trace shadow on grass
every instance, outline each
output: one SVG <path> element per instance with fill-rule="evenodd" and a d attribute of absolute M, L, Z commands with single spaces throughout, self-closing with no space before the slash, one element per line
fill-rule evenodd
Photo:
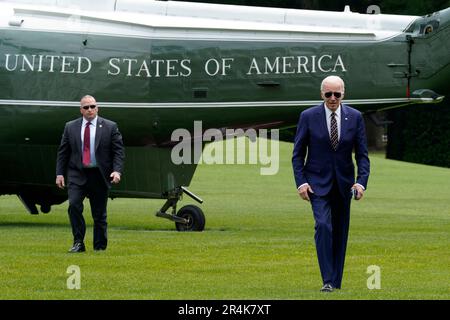
<path fill-rule="evenodd" d="M 129 231 L 148 232 L 164 232 L 177 231 L 174 227 L 160 228 L 145 227 L 139 226 L 108 226 L 109 231 L 110 230 L 125 231 Z"/>
<path fill-rule="evenodd" d="M 69 225 L 65 223 L 58 223 L 38 222 L 0 222 L 0 228 L 6 227 L 17 228 L 31 228 L 52 227 L 56 227 L 65 228 Z"/>
<path fill-rule="evenodd" d="M 204 230 L 199 232 L 197 231 L 180 231 L 176 230 L 176 228 L 172 226 L 164 227 L 165 228 L 160 227 L 154 228 L 150 227 L 134 226 L 108 226 L 108 229 L 112 230 L 127 231 L 151 232 L 166 232 L 187 233 L 191 233 L 218 232 L 222 232 L 231 231 L 231 230 L 223 228 L 207 228 Z"/>
<path fill-rule="evenodd" d="M 50 227 L 51 228 L 70 228 L 70 223 L 60 223 L 38 222 L 14 222 L 10 221 L 8 222 L 0 222 L 0 228 L 44 228 Z M 157 232 L 178 231 L 174 228 L 169 227 L 167 228 L 156 228 L 137 226 L 108 226 L 108 230 L 131 231 L 141 231 L 150 232 L 159 231 Z M 91 222 L 86 222 L 86 228 L 93 228 L 93 223 Z"/>
<path fill-rule="evenodd" d="M 108 230 L 126 231 L 149 232 L 164 232 L 187 233 L 199 233 L 222 232 L 235 231 L 234 229 L 230 229 L 221 227 L 217 228 L 206 228 L 202 232 L 192 231 L 177 231 L 175 226 L 169 225 L 166 227 L 157 226 L 159 227 L 144 226 L 134 225 L 123 226 L 108 224 Z M 25 221 L 0 221 L 0 228 L 28 228 L 32 229 L 37 228 L 46 228 L 50 227 L 55 228 L 70 228 L 69 222 L 47 222 Z M 89 221 L 86 221 L 86 228 L 93 228 L 93 223 Z"/>

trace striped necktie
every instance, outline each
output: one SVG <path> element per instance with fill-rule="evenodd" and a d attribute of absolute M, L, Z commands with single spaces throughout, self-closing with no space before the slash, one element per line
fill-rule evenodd
<path fill-rule="evenodd" d="M 331 115 L 330 130 L 330 138 L 333 149 L 334 149 L 336 152 L 339 141 L 338 138 L 338 130 L 337 126 L 336 113 L 334 112 L 333 111 Z"/>

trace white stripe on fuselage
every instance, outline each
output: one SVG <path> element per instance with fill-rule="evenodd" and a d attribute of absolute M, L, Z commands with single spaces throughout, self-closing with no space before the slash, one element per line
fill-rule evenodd
<path fill-rule="evenodd" d="M 323 102 L 320 100 L 306 100 L 304 101 L 251 101 L 229 102 L 188 102 L 166 103 L 145 103 L 123 102 L 98 102 L 99 107 L 114 108 L 201 108 L 234 108 L 257 107 L 282 107 L 313 106 Z M 4 99 L 0 101 L 0 105 L 19 106 L 38 106 L 61 107 L 80 107 L 79 101 L 59 101 L 37 100 L 14 100 Z M 345 100 L 343 103 L 350 105 L 392 104 L 405 103 L 422 103 L 433 102 L 434 100 L 430 98 L 387 98 L 385 99 L 361 99 Z"/>

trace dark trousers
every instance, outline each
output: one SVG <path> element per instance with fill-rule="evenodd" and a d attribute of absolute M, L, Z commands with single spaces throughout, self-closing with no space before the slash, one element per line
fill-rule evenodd
<path fill-rule="evenodd" d="M 349 227 L 351 195 L 350 190 L 348 190 L 348 195 L 344 196 L 340 193 L 336 183 L 334 183 L 331 192 L 325 196 L 317 196 L 310 193 L 310 198 L 315 221 L 315 241 L 317 254 L 322 278 L 324 284 L 330 284 L 337 288 L 341 288 Z"/>
<path fill-rule="evenodd" d="M 101 175 L 100 171 L 96 168 L 84 169 L 88 181 L 83 185 L 77 185 L 70 182 L 68 186 L 69 205 L 68 212 L 73 234 L 74 242 L 83 242 L 86 231 L 86 226 L 83 214 L 83 202 L 87 195 L 89 199 L 94 225 L 94 249 L 106 249 L 107 245 L 107 210 L 108 189 Z"/>

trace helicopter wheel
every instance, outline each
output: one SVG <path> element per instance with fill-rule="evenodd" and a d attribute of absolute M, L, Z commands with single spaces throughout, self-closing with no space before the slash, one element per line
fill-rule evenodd
<path fill-rule="evenodd" d="M 188 224 L 177 222 L 175 223 L 177 231 L 203 231 L 205 226 L 205 217 L 202 210 L 198 207 L 194 205 L 186 205 L 177 212 L 177 216 L 188 220 Z"/>

